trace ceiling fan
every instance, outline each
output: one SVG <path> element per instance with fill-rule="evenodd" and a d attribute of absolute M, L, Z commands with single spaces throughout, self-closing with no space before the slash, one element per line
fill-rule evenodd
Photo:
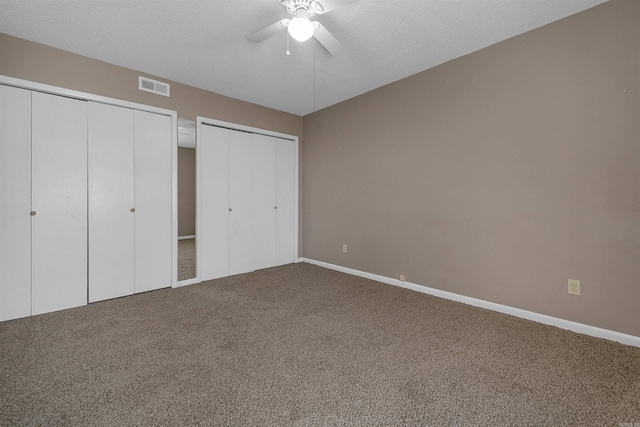
<path fill-rule="evenodd" d="M 299 41 L 305 41 L 314 36 L 318 41 L 327 51 L 333 55 L 337 55 L 344 48 L 336 38 L 319 22 L 310 20 L 313 16 L 323 14 L 330 11 L 343 4 L 355 0 L 275 0 L 282 5 L 293 18 L 289 19 L 283 19 L 263 29 L 248 37 L 252 42 L 259 43 L 284 29 L 287 28 L 290 36 Z"/>

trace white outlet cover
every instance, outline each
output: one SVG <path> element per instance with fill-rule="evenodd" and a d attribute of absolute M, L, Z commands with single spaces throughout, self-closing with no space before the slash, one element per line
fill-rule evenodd
<path fill-rule="evenodd" d="M 577 295 L 578 297 L 581 293 L 580 285 L 580 280 L 572 279 L 568 279 L 568 293 L 572 295 Z"/>

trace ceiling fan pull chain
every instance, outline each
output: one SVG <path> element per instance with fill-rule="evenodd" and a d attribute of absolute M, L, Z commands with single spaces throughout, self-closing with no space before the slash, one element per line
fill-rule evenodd
<path fill-rule="evenodd" d="M 286 55 L 290 56 L 289 55 L 291 54 L 289 48 L 289 36 L 290 38 L 288 31 L 287 32 L 287 46 Z"/>

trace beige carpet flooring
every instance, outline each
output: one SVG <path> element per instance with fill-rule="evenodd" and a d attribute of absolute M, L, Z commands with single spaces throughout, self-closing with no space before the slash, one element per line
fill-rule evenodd
<path fill-rule="evenodd" d="M 183 239 L 178 241 L 178 281 L 190 279 L 196 277 L 196 239 Z"/>
<path fill-rule="evenodd" d="M 622 423 L 640 423 L 640 349 L 586 336 L 305 264 L 295 264 L 176 289 L 167 289 L 96 303 L 85 307 L 0 323 L 0 426 L 193 426 L 445 426 L 618 426 Z"/>

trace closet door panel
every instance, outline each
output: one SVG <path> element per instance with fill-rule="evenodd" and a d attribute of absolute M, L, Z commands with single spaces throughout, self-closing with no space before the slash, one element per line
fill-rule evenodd
<path fill-rule="evenodd" d="M 277 207 L 276 224 L 276 264 L 281 265 L 295 262 L 296 257 L 295 226 L 295 189 L 296 176 L 295 175 L 295 144 L 293 141 L 276 138 L 276 203 Z"/>
<path fill-rule="evenodd" d="M 134 112 L 130 109 L 90 102 L 89 107 L 88 131 L 89 211 L 89 302 L 92 302 L 134 294 L 134 213 L 130 211 L 134 206 Z"/>
<path fill-rule="evenodd" d="M 229 135 L 229 130 L 202 124 L 201 128 L 200 143 L 197 148 L 201 161 L 200 173 L 201 177 L 201 208 L 202 214 L 200 239 L 202 252 L 201 259 L 202 264 L 201 271 L 203 281 L 229 276 Z"/>
<path fill-rule="evenodd" d="M 136 110 L 134 114 L 135 122 L 135 240 L 135 293 L 142 292 L 171 286 L 172 279 L 172 134 L 171 117 L 163 115 Z"/>
<path fill-rule="evenodd" d="M 254 138 L 254 157 L 255 161 L 254 174 L 254 240 L 255 270 L 276 266 L 276 160 L 275 138 L 256 134 Z"/>
<path fill-rule="evenodd" d="M 87 304 L 87 102 L 58 96 L 32 92 L 32 210 L 37 213 L 32 218 L 32 315 L 79 306 Z"/>
<path fill-rule="evenodd" d="M 29 214 L 31 207 L 31 91 L 0 85 L 0 321 L 29 316 L 31 312 L 31 218 Z"/>
<path fill-rule="evenodd" d="M 253 225 L 254 215 L 254 193 L 253 189 L 254 179 L 254 147 L 253 134 L 240 131 L 229 131 L 229 205 L 230 209 L 229 216 L 229 238 L 230 275 L 245 273 L 254 270 L 254 229 Z"/>

